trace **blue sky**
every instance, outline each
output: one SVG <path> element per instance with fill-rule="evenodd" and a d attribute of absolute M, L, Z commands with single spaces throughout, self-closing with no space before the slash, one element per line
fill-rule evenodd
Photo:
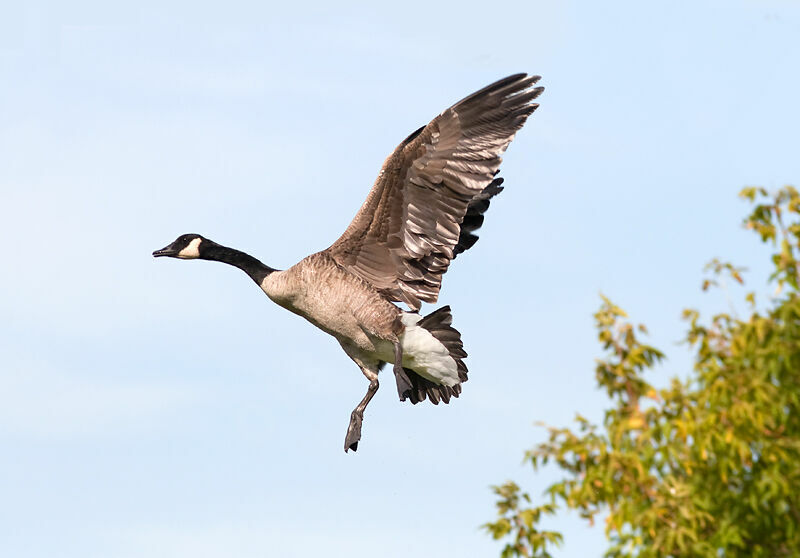
<path fill-rule="evenodd" d="M 746 207 L 735 197 L 741 186 L 800 183 L 798 79 L 800 4 L 791 1 L 745 2 L 533 2 L 370 4 L 138 2 L 123 6 L 100 2 L 3 2 L 0 11 L 0 233 L 4 240 L 0 300 L 0 534 L 4 555 L 26 557 L 408 556 L 496 556 L 500 548 L 477 528 L 495 515 L 488 485 L 513 478 L 537 495 L 554 475 L 534 475 L 520 464 L 524 450 L 544 436 L 532 423 L 567 424 L 576 411 L 599 420 L 606 398 L 594 388 L 593 362 L 600 355 L 591 318 L 602 291 L 650 327 L 652 341 L 670 357 L 653 378 L 656 384 L 690 367 L 679 311 L 689 305 L 707 312 L 728 309 L 724 295 L 699 292 L 702 265 L 715 256 L 749 266 L 751 283 L 765 293 L 765 251 L 739 224 Z M 386 381 L 366 413 L 362 445 L 356 455 L 341 452 L 349 414 L 366 389 L 365 379 L 332 339 L 273 304 L 238 270 L 207 262 L 155 261 L 149 254 L 184 232 L 199 232 L 282 269 L 337 239 L 362 202 L 383 160 L 399 141 L 448 105 L 497 78 L 519 71 L 542 74 L 546 89 L 537 112 L 509 148 L 502 169 L 508 189 L 493 203 L 477 246 L 457 260 L 445 278 L 440 304 L 450 304 L 469 353 L 470 380 L 451 406 L 401 405 Z M 552 523 L 567 534 L 561 557 L 601 556 L 604 534 L 570 516 Z"/>

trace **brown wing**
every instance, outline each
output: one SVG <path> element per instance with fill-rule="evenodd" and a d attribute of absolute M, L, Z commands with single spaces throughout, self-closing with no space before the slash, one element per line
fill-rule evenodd
<path fill-rule="evenodd" d="M 340 265 L 369 282 L 392 300 L 405 303 L 417 311 L 422 301 L 433 302 L 437 300 L 442 278 L 452 259 L 461 234 L 461 225 L 471 201 L 482 194 L 497 173 L 503 152 L 538 104 L 532 102 L 543 91 L 542 87 L 532 88 L 540 77 L 517 74 L 498 81 L 456 103 L 402 142 L 385 162 L 365 202 L 345 232 L 327 251 Z"/>

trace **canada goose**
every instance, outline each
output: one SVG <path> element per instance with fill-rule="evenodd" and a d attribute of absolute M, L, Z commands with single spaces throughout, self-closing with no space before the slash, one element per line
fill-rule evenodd
<path fill-rule="evenodd" d="M 443 276 L 453 258 L 473 246 L 491 198 L 501 191 L 502 178 L 496 178 L 503 151 L 539 104 L 532 103 L 544 89 L 534 86 L 541 77 L 517 74 L 498 81 L 466 97 L 411 134 L 387 158 L 369 195 L 344 234 L 330 247 L 305 258 L 285 271 L 273 269 L 248 254 L 216 243 L 197 234 L 183 234 L 167 247 L 153 252 L 153 256 L 220 261 L 241 268 L 273 301 L 334 336 L 370 382 L 367 393 L 351 414 L 344 445 L 345 452 L 358 449 L 364 410 L 379 388 L 378 373 L 385 363 L 392 363 L 400 400 L 415 404 L 427 398 L 434 404 L 460 395 L 462 383 L 467 380 L 466 355 L 458 331 L 451 327 L 450 309 L 447 305 L 422 318 L 418 312 L 422 302 L 436 303 Z M 403 311 L 394 302 L 404 302 L 411 311 Z"/>

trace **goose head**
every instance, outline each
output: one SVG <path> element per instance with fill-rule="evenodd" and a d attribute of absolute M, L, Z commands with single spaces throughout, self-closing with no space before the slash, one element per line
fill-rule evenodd
<path fill-rule="evenodd" d="M 192 259 L 201 259 L 225 263 L 236 267 L 242 270 L 260 286 L 265 277 L 276 270 L 264 264 L 250 255 L 235 249 L 223 246 L 200 235 L 191 233 L 179 236 L 175 241 L 163 248 L 153 252 L 153 256 L 158 257 L 164 256 L 187 260 Z"/>
<path fill-rule="evenodd" d="M 204 250 L 210 246 L 217 244 L 205 238 L 198 234 L 191 234 L 183 234 L 170 244 L 162 249 L 153 252 L 153 257 L 160 257 L 164 256 L 182 259 L 193 259 L 202 258 Z"/>

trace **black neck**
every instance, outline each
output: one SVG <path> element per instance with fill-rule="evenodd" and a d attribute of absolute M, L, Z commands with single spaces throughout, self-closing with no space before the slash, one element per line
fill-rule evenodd
<path fill-rule="evenodd" d="M 202 250 L 200 257 L 207 260 L 218 261 L 240 268 L 253 280 L 260 285 L 265 277 L 276 270 L 267 266 L 255 258 L 243 252 L 216 244 L 214 244 Z"/>

